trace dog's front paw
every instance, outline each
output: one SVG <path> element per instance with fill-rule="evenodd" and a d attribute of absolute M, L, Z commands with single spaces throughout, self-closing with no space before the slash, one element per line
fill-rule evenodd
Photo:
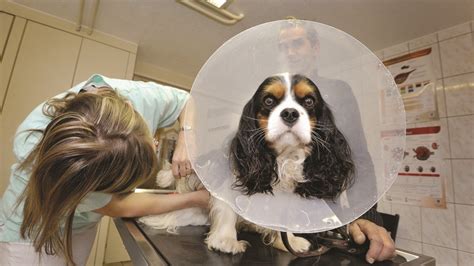
<path fill-rule="evenodd" d="M 309 250 L 311 245 L 311 243 L 303 237 L 294 236 L 289 238 L 289 242 L 291 246 L 292 249 L 297 252 L 305 252 Z"/>
<path fill-rule="evenodd" d="M 219 238 L 215 238 L 209 237 L 205 240 L 207 245 L 210 250 L 215 250 L 220 251 L 226 253 L 231 253 L 235 255 L 235 254 L 245 252 L 246 249 L 249 244 L 247 241 L 241 240 L 240 241 L 234 238 L 229 237 Z"/>

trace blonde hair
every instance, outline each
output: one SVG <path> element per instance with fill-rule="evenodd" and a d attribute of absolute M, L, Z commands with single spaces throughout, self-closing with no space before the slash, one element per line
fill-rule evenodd
<path fill-rule="evenodd" d="M 31 177 L 19 201 L 24 201 L 24 217 L 20 232 L 22 237 L 31 239 L 36 251 L 39 252 L 44 248 L 46 254 L 53 255 L 58 253 L 64 256 L 69 263 L 73 264 L 71 245 L 72 224 L 76 207 L 87 194 L 93 191 L 109 193 L 124 193 L 129 192 L 148 178 L 156 176 L 158 163 L 154 152 L 152 136 L 144 120 L 127 101 L 110 89 L 101 89 L 93 93 L 69 93 L 64 98 L 51 100 L 46 103 L 43 112 L 53 119 L 44 130 L 34 130 L 42 132 L 42 138 L 34 149 L 20 165 L 20 169 L 31 171 Z"/>

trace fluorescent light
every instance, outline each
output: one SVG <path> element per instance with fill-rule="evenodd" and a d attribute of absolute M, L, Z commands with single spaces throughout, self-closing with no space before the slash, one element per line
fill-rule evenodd
<path fill-rule="evenodd" d="M 232 25 L 236 23 L 242 19 L 245 15 L 240 13 L 236 14 L 230 11 L 226 10 L 226 8 L 233 0 L 175 0 L 179 3 L 187 6 L 193 9 L 198 12 L 203 14 L 224 24 L 228 25 Z"/>
<path fill-rule="evenodd" d="M 228 1 L 226 0 L 204 0 L 208 3 L 218 8 L 220 8 Z"/>

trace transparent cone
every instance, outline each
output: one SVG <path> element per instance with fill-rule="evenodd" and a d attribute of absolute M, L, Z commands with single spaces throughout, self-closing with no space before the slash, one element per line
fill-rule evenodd
<path fill-rule="evenodd" d="M 187 148 L 195 171 L 203 183 L 213 196 L 226 202 L 243 218 L 267 228 L 298 233 L 320 232 L 336 228 L 355 220 L 372 207 L 393 184 L 403 159 L 405 143 L 405 113 L 400 94 L 392 76 L 376 56 L 355 38 L 335 28 L 315 22 L 296 20 L 292 22 L 297 27 L 317 32 L 318 45 L 317 56 L 300 59 L 288 56 L 289 52 L 282 42 L 282 31 L 290 27 L 287 21 L 276 21 L 256 26 L 241 33 L 229 40 L 212 55 L 201 69 L 191 89 L 192 104 L 187 108 L 186 123 L 193 125 L 192 130 L 185 132 Z M 229 160 L 229 143 L 236 133 L 244 105 L 249 101 L 263 80 L 278 73 L 303 74 L 312 80 L 318 87 L 324 99 L 332 110 L 336 124 L 350 145 L 356 168 L 355 183 L 335 200 L 306 199 L 294 193 L 277 191 L 272 194 L 257 194 L 248 196 L 232 186 L 235 179 Z"/>

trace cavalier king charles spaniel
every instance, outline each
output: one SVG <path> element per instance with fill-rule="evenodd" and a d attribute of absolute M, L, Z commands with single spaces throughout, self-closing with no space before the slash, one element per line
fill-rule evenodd
<path fill-rule="evenodd" d="M 237 133 L 232 142 L 230 155 L 237 178 L 235 185 L 249 195 L 257 193 L 272 193 L 274 189 L 281 189 L 287 191 L 292 191 L 306 198 L 314 197 L 328 199 L 334 199 L 352 183 L 354 174 L 354 166 L 349 145 L 341 132 L 337 129 L 330 109 L 323 99 L 317 86 L 307 77 L 300 75 L 278 75 L 267 78 L 260 86 L 252 98 L 244 108 Z"/>
<path fill-rule="evenodd" d="M 353 183 L 354 175 L 354 166 L 349 145 L 343 135 L 336 126 L 330 109 L 323 99 L 318 87 L 307 77 L 300 75 L 285 75 L 274 75 L 265 79 L 251 99 L 244 107 L 237 132 L 231 143 L 230 150 L 230 158 L 235 177 L 234 187 L 249 195 L 260 193 L 272 194 L 277 190 L 295 193 L 305 198 L 317 198 L 333 200 Z M 205 241 L 208 248 L 234 254 L 244 252 L 248 243 L 237 239 L 237 231 L 242 229 L 260 232 L 264 242 L 282 250 L 287 251 L 278 232 L 252 224 L 236 214 L 228 204 L 213 197 L 210 203 L 210 219 L 211 229 Z M 297 252 L 307 252 L 312 244 L 304 238 L 288 233 L 288 240 L 292 248 Z M 189 180 L 196 180 L 195 175 Z M 174 220 L 182 220 L 175 217 Z"/>

